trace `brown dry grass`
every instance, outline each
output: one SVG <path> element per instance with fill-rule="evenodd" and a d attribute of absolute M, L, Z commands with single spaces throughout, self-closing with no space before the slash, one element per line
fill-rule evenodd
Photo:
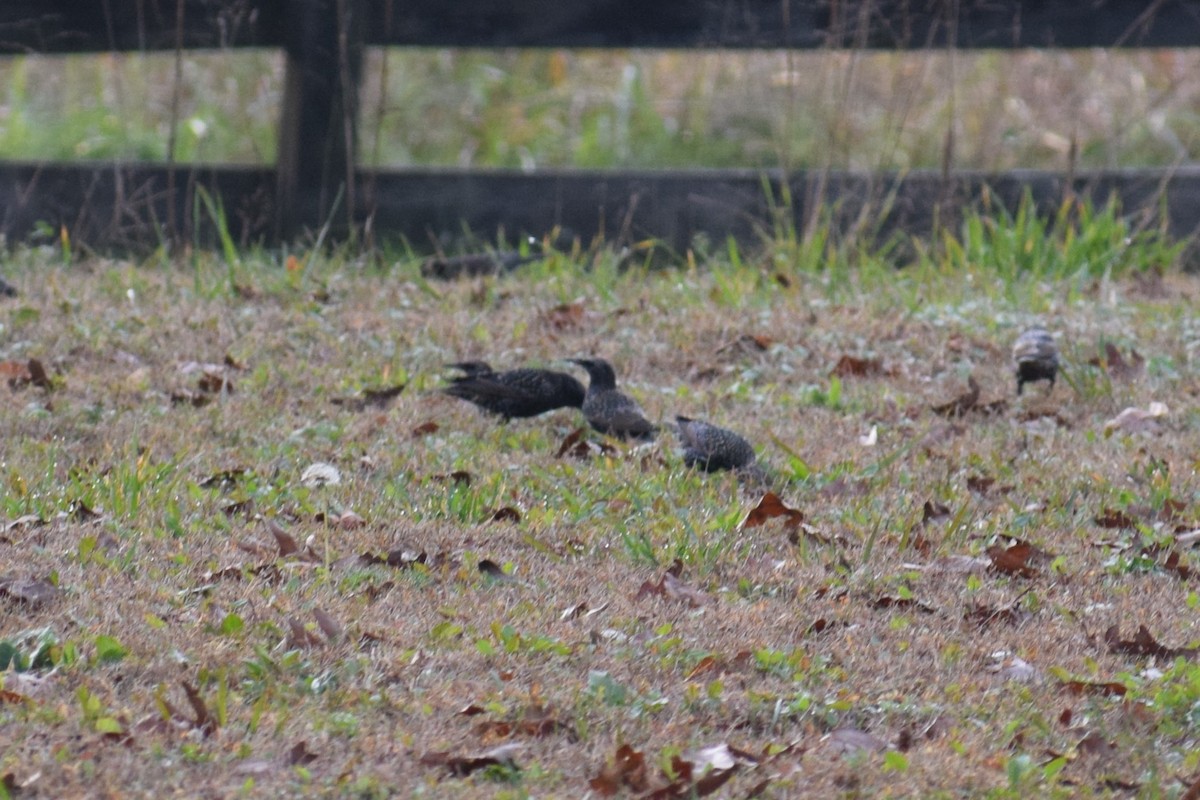
<path fill-rule="evenodd" d="M 5 677 L 0 703 L 0 772 L 20 796 L 560 796 L 581 796 L 623 742 L 646 754 L 652 786 L 673 755 L 724 741 L 757 755 L 793 747 L 754 769 L 743 767 L 720 792 L 740 797 L 767 780 L 762 796 L 1102 796 L 1120 781 L 1173 793 L 1198 770 L 1191 742 L 1197 668 L 1111 651 L 1102 634 L 1112 624 L 1130 638 L 1141 623 L 1172 648 L 1195 642 L 1195 586 L 1154 558 L 1128 569 L 1102 541 L 1138 546 L 1142 534 L 1098 528 L 1095 517 L 1118 506 L 1149 521 L 1145 541 L 1197 522 L 1194 279 L 1028 285 L 1009 295 L 980 273 L 921 285 L 908 281 L 838 290 L 799 275 L 788 289 L 754 270 L 606 277 L 548 268 L 535 279 L 425 286 L 407 268 L 382 277 L 319 261 L 316 274 L 301 279 L 266 269 L 244 273 L 240 296 L 204 267 L 194 276 L 114 264 L 18 270 L 19 299 L 0 300 L 0 360 L 40 359 L 55 377 L 53 389 L 2 388 L 0 459 L 6 520 L 37 515 L 0 533 L 0 557 L 7 577 L 57 581 L 58 597 L 39 605 L 0 595 L 0 640 L 42 626 L 78 652 L 75 662 Z M 729 477 L 684 472 L 669 435 L 650 448 L 582 462 L 553 455 L 579 418 L 568 411 L 502 426 L 437 391 L 441 363 L 479 356 L 508 367 L 587 353 L 611 357 L 623 384 L 659 420 L 681 411 L 735 427 L 760 445 L 761 457 L 786 475 L 793 450 L 812 473 L 781 492 L 833 544 L 793 543 L 779 524 L 740 531 L 736 524 L 758 500 Z M 1015 403 L 1007 348 L 1017 329 L 1037 315 L 1062 332 L 1068 379 Z M 1056 556 L 1029 578 L 947 568 L 946 556 L 977 555 L 1013 535 Z M 229 370 L 234 392 L 198 409 L 169 397 L 196 384 L 184 361 L 221 363 L 227 354 L 246 368 Z M 492 768 L 461 778 L 419 760 L 438 751 L 467 757 L 514 740 L 519 772 Z M 1172 410 L 1156 433 L 1104 437 L 1102 425 L 1124 407 L 1163 400 Z M 968 374 L 982 383 L 984 399 L 1008 398 L 1000 413 L 944 421 L 929 408 L 962 392 Z M 1105 340 L 1147 357 L 1142 373 L 1112 380 L 1086 364 Z M 884 376 L 845 378 L 840 404 L 822 403 L 830 371 L 844 354 L 879 359 Z M 676 558 L 702 605 L 637 594 Z M 390 408 L 353 412 L 330 400 L 403 379 L 409 384 Z M 195 684 L 211 714 L 225 692 L 225 720 L 211 736 L 192 728 L 184 683 Z M 401 548 L 428 554 L 428 568 L 365 566 L 351 557 Z M 316 557 L 282 557 L 257 514 L 278 522 Z M 1125 699 L 1068 692 L 1063 677 L 1124 683 Z M 892 753 L 838 753 L 845 727 L 867 732 Z M 342 484 L 306 489 L 299 475 L 316 460 L 337 465 Z M 206 476 L 237 467 L 257 476 L 229 489 L 198 487 Z M 585 311 L 578 325 L 553 326 L 546 310 L 576 300 Z M 97 635 L 114 636 L 129 653 L 114 664 L 97 660 Z M 539 717 L 560 723 L 548 731 L 480 726 Z M 346 530 L 316 516 L 351 509 L 366 523 Z M 320 609 L 346 631 L 332 643 L 313 621 Z M 989 668 L 1016 656 L 1034 671 L 1015 678 Z M 1177 520 L 1153 527 L 1166 495 L 1182 503 Z M 920 524 L 925 501 L 946 504 L 951 516 Z M 490 579 L 477 569 L 484 558 L 506 566 L 512 578 Z M 82 500 L 102 515 L 93 521 L 61 515 Z M 519 523 L 487 522 L 498 505 L 519 509 Z M 474 482 L 458 489 L 435 475 L 468 470 Z M 997 614 L 984 624 L 963 617 L 977 603 Z M 289 618 L 308 627 L 312 641 L 289 639 Z M 767 349 L 731 344 L 746 334 L 769 338 Z M 95 720 L 112 718 L 126 735 L 102 735 Z M 254 502 L 249 514 L 222 511 L 240 499 Z M 1066 760 L 1056 778 L 1042 771 L 1058 754 Z M 287 763 L 298 741 L 313 758 Z M 625 695 L 605 697 L 601 672 Z M 413 428 L 433 420 L 437 431 L 414 437 Z M 594 614 L 562 615 L 582 602 Z M 877 446 L 858 442 L 875 425 Z M 245 629 L 222 632 L 231 614 Z M 967 479 L 995 479 L 975 492 Z M 86 711 L 83 688 L 100 704 Z"/>

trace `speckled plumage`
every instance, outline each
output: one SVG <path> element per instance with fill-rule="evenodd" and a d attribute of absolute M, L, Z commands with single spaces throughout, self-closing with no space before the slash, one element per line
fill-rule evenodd
<path fill-rule="evenodd" d="M 654 438 L 658 428 L 646 418 L 644 412 L 635 400 L 616 389 L 615 373 L 611 364 L 603 359 L 585 358 L 570 360 L 585 369 L 589 375 L 589 384 L 582 406 L 584 416 L 593 428 L 602 433 L 624 439 L 648 440 Z"/>
<path fill-rule="evenodd" d="M 744 438 L 735 432 L 698 420 L 682 416 L 676 416 L 677 429 L 684 448 L 683 456 L 686 465 L 710 472 L 725 470 L 739 470 L 754 464 L 756 455 L 752 445 Z"/>
<path fill-rule="evenodd" d="M 483 410 L 507 419 L 530 417 L 563 407 L 582 407 L 586 390 L 577 379 L 565 373 L 551 370 L 527 368 L 496 372 L 484 361 L 467 361 L 448 365 L 461 371 L 463 375 L 451 379 L 451 384 L 443 389 L 444 393 L 470 402 Z"/>
<path fill-rule="evenodd" d="M 1058 348 L 1052 336 L 1046 328 L 1039 326 L 1034 326 L 1023 331 L 1014 342 L 1012 356 L 1016 366 L 1017 394 L 1021 394 L 1025 383 L 1042 380 L 1047 380 L 1053 388 L 1059 366 Z"/>

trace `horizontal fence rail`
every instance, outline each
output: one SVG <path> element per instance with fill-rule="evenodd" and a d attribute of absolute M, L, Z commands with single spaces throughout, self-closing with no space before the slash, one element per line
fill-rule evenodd
<path fill-rule="evenodd" d="M 1200 5 L 1192 0 L 946 0 L 670 0 L 663 2 L 640 0 L 340 0 L 183 0 L 184 25 L 176 26 L 177 0 L 6 0 L 0 6 L 0 54 L 167 50 L 176 48 L 286 47 L 310 8 L 332 20 L 341 12 L 363 16 L 363 41 L 370 45 L 442 47 L 685 48 L 915 48 L 951 46 L 965 48 L 1191 47 L 1200 42 Z"/>
<path fill-rule="evenodd" d="M 280 240 L 333 222 L 336 231 L 368 225 L 376 236 L 405 236 L 416 246 L 470 230 L 488 240 L 500 229 L 510 235 L 540 235 L 561 225 L 585 239 L 659 238 L 680 249 L 697 235 L 755 237 L 778 222 L 784 185 L 790 190 L 789 222 L 801 228 L 825 205 L 844 226 L 863 225 L 865 212 L 885 216 L 877 231 L 927 231 L 990 188 L 993 197 L 1012 208 L 1026 189 L 1042 208 L 1055 208 L 1066 196 L 1119 197 L 1127 212 L 1154 214 L 1164 200 L 1171 232 L 1190 237 L 1200 226 L 1200 172 L 1195 168 L 1109 171 L 1072 175 L 1040 171 L 877 174 L 737 170 L 605 171 L 542 169 L 529 174 L 498 170 L 407 169 L 366 171 L 355 168 L 358 87 L 364 47 L 376 45 L 443 47 L 867 48 L 1188 47 L 1200 45 L 1200 4 L 1192 0 L 1093 0 L 1089 2 L 996 0 L 677 0 L 655 3 L 638 0 L 529 0 L 523 3 L 430 0 L 6 0 L 0 4 L 0 55 L 256 47 L 283 48 L 287 61 L 276 165 L 260 168 L 164 164 L 0 163 L 0 231 L 12 240 L 46 222 L 96 246 L 139 247 L 195 233 L 197 187 L 221 199 L 231 227 L 243 243 Z"/>

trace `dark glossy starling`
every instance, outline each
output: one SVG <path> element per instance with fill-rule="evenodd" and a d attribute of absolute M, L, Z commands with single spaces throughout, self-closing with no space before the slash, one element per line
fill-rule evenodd
<path fill-rule="evenodd" d="M 590 381 L 582 406 L 583 413 L 590 425 L 599 432 L 624 439 L 650 440 L 654 438 L 657 427 L 646 418 L 644 412 L 635 400 L 616 389 L 615 373 L 611 364 L 602 358 L 570 359 L 588 372 Z"/>
<path fill-rule="evenodd" d="M 505 419 L 531 417 L 562 407 L 582 407 L 586 391 L 577 379 L 565 373 L 551 370 L 527 368 L 496 372 L 486 362 L 468 361 L 447 365 L 462 371 L 463 375 L 451 378 L 451 384 L 443 389 L 446 394 L 466 400 L 486 411 L 500 416 Z"/>
<path fill-rule="evenodd" d="M 1034 326 L 1021 333 L 1014 343 L 1012 354 L 1016 366 L 1017 394 L 1021 394 L 1025 383 L 1041 380 L 1047 380 L 1053 388 L 1059 366 L 1059 357 L 1057 345 L 1048 330 L 1040 326 Z"/>
<path fill-rule="evenodd" d="M 751 467 L 756 462 L 756 455 L 751 443 L 735 432 L 701 421 L 682 416 L 676 416 L 677 429 L 684 448 L 683 457 L 686 465 L 710 472 L 725 470 L 741 470 Z"/>
<path fill-rule="evenodd" d="M 448 257 L 430 257 L 419 267 L 423 277 L 445 280 L 452 280 L 464 277 L 474 277 L 503 274 L 514 270 L 527 263 L 542 259 L 542 255 L 526 255 L 513 251 L 498 251 L 500 252 L 477 253 Z"/>

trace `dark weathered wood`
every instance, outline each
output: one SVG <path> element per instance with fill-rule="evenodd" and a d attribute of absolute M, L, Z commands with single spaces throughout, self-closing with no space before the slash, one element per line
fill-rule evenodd
<path fill-rule="evenodd" d="M 279 132 L 276 233 L 283 238 L 292 238 L 303 228 L 339 221 L 332 218 L 335 202 L 341 202 L 343 229 L 355 216 L 357 201 L 355 171 L 358 88 L 361 76 L 363 19 L 358 12 L 359 0 L 293 0 L 292 19 L 286 42 L 286 74 Z"/>
<path fill-rule="evenodd" d="M 855 48 L 1192 46 L 1200 44 L 1200 5 L 1194 0 L 892 0 L 524 0 L 184 0 L 183 47 L 280 46 L 288 53 L 277 170 L 179 169 L 172 183 L 157 166 L 81 167 L 0 165 L 0 221 L 9 235 L 21 235 L 39 220 L 66 227 L 98 246 L 155 242 L 170 230 L 189 235 L 196 182 L 222 193 L 233 228 L 244 241 L 287 238 L 330 221 L 343 230 L 371 216 L 373 231 L 423 241 L 468 228 L 489 239 L 498 230 L 539 234 L 561 224 L 584 236 L 655 236 L 682 247 L 695 235 L 753 237 L 769 216 L 759 173 L 734 171 L 658 173 L 545 171 L 535 175 L 439 170 L 411 170 L 371 175 L 364 201 L 354 164 L 357 90 L 363 44 L 477 47 L 851 47 Z M 3 0 L 0 4 L 0 53 L 174 49 L 178 0 Z M 927 230 L 936 214 L 975 194 L 984 180 L 1009 202 L 1027 184 L 1050 205 L 1064 192 L 1063 178 L 1041 173 L 957 176 L 949 185 L 932 173 L 916 173 L 903 180 L 887 224 Z M 869 202 L 878 202 L 892 177 L 830 174 L 818 181 L 802 174 L 791 179 L 796 213 L 802 221 L 818 201 L 833 202 L 850 221 Z M 1075 183 L 1117 190 L 1131 209 L 1152 199 L 1164 173 L 1137 171 L 1080 177 Z M 1190 235 L 1200 222 L 1197 176 L 1188 171 L 1166 183 L 1173 232 Z M 332 213 L 339 197 L 343 216 Z"/>
<path fill-rule="evenodd" d="M 176 0 L 3 0 L 0 4 L 0 54 L 51 53 L 79 53 L 115 50 L 122 51 L 171 50 L 175 48 Z M 185 0 L 184 46 L 188 49 L 239 47 L 273 47 L 282 45 L 284 30 L 289 23 L 284 13 L 285 0 Z"/>
<path fill-rule="evenodd" d="M 48 224 L 56 232 L 65 225 L 73 240 L 101 249 L 126 249 L 142 253 L 171 238 L 172 231 L 181 231 L 185 240 L 215 245 L 210 217 L 203 206 L 194 207 L 194 187 L 201 186 L 223 202 L 227 222 L 236 241 L 246 245 L 268 239 L 274 227 L 273 201 L 275 178 L 272 168 L 198 168 L 176 167 L 174 226 L 169 218 L 169 167 L 155 164 L 37 163 L 0 162 L 0 231 L 11 240 L 25 239 L 41 225 Z M 193 218 L 200 221 L 202 230 L 192 231 Z"/>
<path fill-rule="evenodd" d="M 491 243 L 500 229 L 513 241 L 524 235 L 542 236 L 559 225 L 587 245 L 597 237 L 628 242 L 654 236 L 681 252 L 699 234 L 717 243 L 729 235 L 751 244 L 771 230 L 774 212 L 765 185 L 778 200 L 782 175 L 748 170 L 704 170 L 659 172 L 552 170 L 534 174 L 426 169 L 361 174 L 374 186 L 374 205 L 358 215 L 374 214 L 373 225 L 390 236 L 404 236 L 420 248 L 433 239 L 452 245 L 468 229 Z M 73 237 L 100 247 L 148 248 L 159 241 L 167 221 L 166 168 L 149 165 L 129 166 L 0 164 L 0 231 L 11 239 L 24 237 L 40 222 L 67 226 Z M 838 172 L 793 174 L 788 180 L 793 199 L 790 220 L 800 228 L 818 205 L 837 199 L 837 224 L 849 229 L 866 206 L 881 235 L 898 230 L 927 235 L 933 229 L 935 209 L 942 209 L 941 224 L 954 225 L 956 212 L 977 202 L 986 184 L 995 203 L 1013 209 L 1027 189 L 1043 209 L 1052 213 L 1064 197 L 1068 179 L 1060 173 L 1021 171 L 999 174 L 953 172 L 947 184 L 937 171 L 914 171 L 904 176 Z M 1157 214 L 1160 196 L 1165 199 L 1172 234 L 1193 237 L 1200 222 L 1200 166 L 1176 170 L 1148 169 L 1083 173 L 1070 180 L 1073 192 L 1103 202 L 1115 194 L 1127 214 Z M 191 221 L 191 194 L 198 183 L 222 198 L 233 237 L 243 245 L 272 239 L 274 175 L 268 168 L 201 168 L 181 175 L 177 191 L 178 227 L 187 231 Z M 189 241 L 214 242 L 211 221 L 201 209 L 202 231 L 188 231 Z M 883 199 L 895 190 L 889 212 L 883 215 Z"/>
<path fill-rule="evenodd" d="M 940 0 L 699 0 L 664 2 L 637 0 L 528 0 L 519 4 L 490 0 L 404 0 L 389 30 L 382 17 L 382 3 L 371 4 L 377 15 L 368 35 L 368 43 L 452 47 L 643 47 L 666 48 L 801 48 L 840 47 L 891 49 L 954 46 L 968 48 L 1065 47 L 1188 47 L 1200 42 L 1200 13 L 1194 0 L 1044 0 L 959 0 L 953 4 Z"/>
<path fill-rule="evenodd" d="M 1042 0 L 816 0 L 522 0 L 394 0 L 390 24 L 387 18 L 387 0 L 363 0 L 368 44 L 462 47 L 528 47 L 811 48 L 819 47 L 906 48 L 953 45 L 964 48 L 1062 47 L 1190 47 L 1200 42 L 1200 10 L 1195 0 Z M 4 0 L 0 5 L 0 53 L 174 49 L 174 0 Z M 191 48 L 284 46 L 298 20 L 291 0 L 186 0 L 185 46 Z M 956 7 L 957 18 L 947 16 Z"/>

